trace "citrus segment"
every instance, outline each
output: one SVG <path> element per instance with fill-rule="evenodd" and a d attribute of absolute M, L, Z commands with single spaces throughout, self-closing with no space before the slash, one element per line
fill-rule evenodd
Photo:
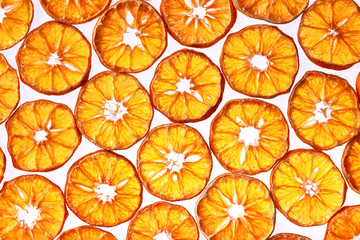
<path fill-rule="evenodd" d="M 118 2 L 107 10 L 104 13 L 96 24 L 93 35 L 93 45 L 103 65 L 108 68 L 120 72 L 131 72 L 133 73 L 142 71 L 150 67 L 161 55 L 165 49 L 167 44 L 167 39 L 165 26 L 158 12 L 149 4 L 140 0 L 123 0 Z"/>
<path fill-rule="evenodd" d="M 144 185 L 149 192 L 157 197 L 170 201 L 184 200 L 192 198 L 199 194 L 205 187 L 209 179 L 212 167 L 212 162 L 211 153 L 204 139 L 196 129 L 182 124 L 171 124 L 167 125 L 162 125 L 152 129 L 143 142 L 138 151 L 137 164 L 140 177 Z"/>
<path fill-rule="evenodd" d="M 31 102 L 27 102 L 20 106 L 9 119 L 6 124 L 6 128 L 8 135 L 8 149 L 15 168 L 27 171 L 49 171 L 60 167 L 66 163 L 74 153 L 81 141 L 81 135 L 77 128 L 73 114 L 66 105 L 45 100 L 39 100 Z"/>
<path fill-rule="evenodd" d="M 243 28 L 238 32 L 230 34 L 225 41 L 222 51 L 220 60 L 220 64 L 224 74 L 231 88 L 240 93 L 255 97 L 271 98 L 289 91 L 298 71 L 299 66 L 297 49 L 292 38 L 280 31 L 277 27 L 265 25 L 254 25 Z"/>
<path fill-rule="evenodd" d="M 120 74 L 108 71 L 109 72 L 103 72 L 95 76 L 86 83 L 81 90 L 76 104 L 75 115 L 76 115 L 79 127 L 85 137 L 90 141 L 102 148 L 109 149 L 125 149 L 130 147 L 144 137 L 148 131 L 153 117 L 153 109 L 151 104 L 149 95 L 146 90 L 135 77 L 125 74 Z"/>
<path fill-rule="evenodd" d="M 313 71 L 309 71 L 304 76 L 297 84 L 294 88 L 289 99 L 288 115 L 291 124 L 297 135 L 301 140 L 315 148 L 326 150 L 336 147 L 346 142 L 356 135 L 360 126 L 360 112 L 358 106 L 358 99 L 354 90 L 346 80 L 334 75 L 329 75 L 321 72 Z"/>
<path fill-rule="evenodd" d="M 82 220 L 88 224 L 107 227 L 114 226 L 129 220 L 133 216 L 140 206 L 142 201 L 142 189 L 141 184 L 134 166 L 129 160 L 122 156 L 109 151 L 97 151 L 83 157 L 73 164 L 68 173 L 65 188 L 65 195 L 66 201 L 70 209 Z"/>
<path fill-rule="evenodd" d="M 48 240 L 53 239 L 59 234 L 68 215 L 66 208 L 63 194 L 60 188 L 43 176 L 35 175 L 23 175 L 5 183 L 3 188 L 0 192 L 0 221 L 0 239 L 42 240 Z"/>
<path fill-rule="evenodd" d="M 340 208 L 344 202 L 347 188 L 341 173 L 334 164 L 328 155 L 318 150 L 306 150 L 305 149 L 290 151 L 272 171 L 270 183 L 272 196 L 277 207 L 291 222 L 300 226 L 312 226 L 325 224 Z"/>
<path fill-rule="evenodd" d="M 304 236 L 299 235 L 290 233 L 282 233 L 278 234 L 274 236 L 273 236 L 268 240 L 311 240 L 311 239 Z"/>
<path fill-rule="evenodd" d="M 344 176 L 347 181 L 349 185 L 355 192 L 360 193 L 360 136 L 357 136 L 348 143 L 345 148 L 344 151 L 342 159 L 342 168 Z"/>
<path fill-rule="evenodd" d="M 61 234 L 57 239 L 58 240 L 117 240 L 111 233 L 97 228 L 92 226 L 79 226 L 81 227 L 74 228 L 66 231 Z"/>
<path fill-rule="evenodd" d="M 260 240 L 267 239 L 273 231 L 275 222 L 275 208 L 266 185 L 259 180 L 240 174 L 225 174 L 217 177 L 207 188 L 202 194 L 196 206 L 196 213 L 199 226 L 206 238 L 210 240 Z"/>
<path fill-rule="evenodd" d="M 161 13 L 170 33 L 180 44 L 193 47 L 208 47 L 213 45 L 227 34 L 233 25 L 236 19 L 236 11 L 231 0 L 191 0 L 193 1 L 185 0 L 162 0 L 160 7 Z"/>
<path fill-rule="evenodd" d="M 91 49 L 91 45 L 83 34 L 76 28 L 68 24 L 52 21 L 43 24 L 29 33 L 21 46 L 17 55 L 17 62 L 21 79 L 24 83 L 41 93 L 55 95 L 64 94 L 71 91 L 81 85 L 88 77 L 90 71 Z"/>
<path fill-rule="evenodd" d="M 156 203 L 146 206 L 135 214 L 129 225 L 127 235 L 127 240 L 155 240 L 160 239 L 183 240 L 197 240 L 199 236 L 198 228 L 194 219 L 188 211 L 183 207 L 179 205 L 176 205 L 165 202 L 156 202 Z"/>
<path fill-rule="evenodd" d="M 6 167 L 6 159 L 4 154 L 2 150 L 1 149 L 0 147 L 0 182 L 2 181 Z"/>
<path fill-rule="evenodd" d="M 186 49 L 176 52 L 162 60 L 155 71 L 155 75 L 150 86 L 150 92 L 154 105 L 157 109 L 171 120 L 175 122 L 191 122 L 203 120 L 211 115 L 216 109 L 221 100 L 224 87 L 224 80 L 220 70 L 205 54 Z"/>

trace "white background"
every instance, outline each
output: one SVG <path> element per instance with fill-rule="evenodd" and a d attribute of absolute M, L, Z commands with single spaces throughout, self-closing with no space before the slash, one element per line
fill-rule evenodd
<path fill-rule="evenodd" d="M 343 71 L 336 71 L 322 68 L 315 65 L 308 60 L 297 41 L 297 33 L 300 17 L 291 23 L 277 26 L 284 32 L 294 38 L 298 49 L 300 60 L 300 68 L 297 76 L 295 82 L 299 81 L 306 71 L 311 70 L 317 70 L 332 74 L 338 75 L 348 80 L 354 88 L 356 77 L 359 71 L 359 63 L 351 68 Z M 82 142 L 70 160 L 62 168 L 46 173 L 40 173 L 64 189 L 66 176 L 68 170 L 72 164 L 84 155 L 100 149 L 83 137 Z M 315 240 L 323 239 L 327 225 L 306 228 L 295 225 L 290 222 L 277 210 L 275 229 L 273 234 L 284 232 L 288 232 L 300 234 L 307 236 Z M 37 92 L 20 82 L 21 99 L 19 104 L 38 99 L 46 99 L 67 104 L 73 111 L 79 91 L 79 88 L 63 96 L 47 96 Z M 245 96 L 232 90 L 226 82 L 226 84 L 222 102 L 216 112 L 208 119 L 198 123 L 191 123 L 190 126 L 194 127 L 201 132 L 202 136 L 208 141 L 209 137 L 209 129 L 211 121 L 228 100 L 238 98 L 245 98 Z M 7 149 L 7 135 L 4 122 L 0 127 L 0 145 L 6 156 L 7 161 L 4 179 L 0 184 L 2 189 L 3 183 L 21 175 L 32 174 L 27 172 L 14 169 L 9 155 Z M 178 43 L 168 34 L 168 45 L 166 50 L 162 57 L 149 69 L 141 73 L 135 74 L 142 84 L 148 89 L 156 67 L 161 59 L 184 47 Z M 52 20 L 45 12 L 42 8 L 38 0 L 33 0 L 34 6 L 34 18 L 31 26 L 31 30 L 37 27 L 47 21 Z M 252 19 L 237 11 L 237 21 L 229 33 L 236 32 L 248 25 L 257 24 L 270 24 L 264 21 Z M 222 48 L 225 38 L 213 46 L 205 49 L 194 49 L 194 50 L 203 52 L 212 59 L 214 63 L 218 65 Z M 117 226 L 109 228 L 101 228 L 112 233 L 120 240 L 125 240 L 128 226 L 128 221 Z M 266 101 L 277 105 L 283 112 L 287 117 L 287 105 L 289 94 L 285 94 Z M 15 57 L 22 41 L 12 48 L 2 52 L 12 67 L 17 68 Z M 79 219 L 69 210 L 69 215 L 62 230 L 65 230 L 86 224 Z M 332 150 L 326 152 L 340 169 L 341 166 L 341 159 L 344 147 L 343 145 Z M 90 77 L 102 71 L 107 70 L 100 62 L 94 50 L 92 53 L 92 65 Z M 129 149 L 116 152 L 125 156 L 136 165 L 136 156 L 137 150 L 141 143 L 141 141 Z M 81 30 L 90 42 L 92 38 L 92 31 L 97 20 L 96 19 L 88 23 L 75 26 Z M 289 124 L 290 130 L 290 149 L 305 148 L 311 148 L 298 139 Z M 360 196 L 348 188 L 345 205 L 351 205 L 360 204 Z M 217 176 L 226 172 L 213 155 L 213 168 L 210 181 Z M 151 128 L 153 128 L 161 124 L 170 123 L 168 119 L 156 110 Z M 195 217 L 194 209 L 198 196 L 193 199 L 175 203 L 181 205 L 187 208 L 191 214 Z M 144 187 L 142 207 L 160 200 L 147 192 Z M 255 177 L 261 180 L 269 187 L 269 182 L 270 170 L 269 172 L 258 174 Z M 159 10 L 160 0 L 151 0 L 150 3 Z M 201 234 L 200 239 L 205 240 L 204 236 Z M 310 0 L 311 5 L 315 0 Z"/>

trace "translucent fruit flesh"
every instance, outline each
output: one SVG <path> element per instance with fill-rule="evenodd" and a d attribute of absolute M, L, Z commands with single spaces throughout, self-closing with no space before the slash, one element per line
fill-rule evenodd
<path fill-rule="evenodd" d="M 6 161 L 5 156 L 2 150 L 1 149 L 0 147 L 0 182 L 2 181 L 4 174 L 6 166 Z"/>
<path fill-rule="evenodd" d="M 311 240 L 311 239 L 300 235 L 289 233 L 281 233 L 279 234 L 278 234 L 274 236 L 273 236 L 268 240 Z"/>
<path fill-rule="evenodd" d="M 117 240 L 112 234 L 106 231 L 97 228 L 92 226 L 79 226 L 81 227 L 74 228 L 66 231 L 61 234 L 57 239 L 58 240 Z"/>
<path fill-rule="evenodd" d="M 349 185 L 355 192 L 360 193 L 360 144 L 360 140 L 359 136 L 357 136 L 348 143 L 344 150 L 344 153 L 342 159 L 342 168 L 344 176 L 347 181 Z"/>

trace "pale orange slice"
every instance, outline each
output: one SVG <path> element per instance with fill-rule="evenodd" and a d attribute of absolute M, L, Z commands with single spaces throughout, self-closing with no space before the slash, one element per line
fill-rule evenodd
<path fill-rule="evenodd" d="M 57 239 L 58 240 L 117 240 L 114 235 L 109 232 L 100 229 L 92 226 L 79 226 L 81 227 L 74 228 L 66 231 L 61 234 Z"/>
<path fill-rule="evenodd" d="M 273 236 L 268 240 L 311 240 L 310 238 L 303 236 L 291 233 L 281 233 L 279 234 L 278 234 L 274 236 Z"/>
<path fill-rule="evenodd" d="M 5 171 L 6 167 L 6 159 L 4 154 L 2 150 L 1 149 L 0 147 L 0 182 L 1 182 L 4 176 Z"/>
<path fill-rule="evenodd" d="M 360 194 L 360 136 L 357 136 L 349 142 L 345 147 L 342 159 L 342 168 L 344 176 L 352 190 Z"/>

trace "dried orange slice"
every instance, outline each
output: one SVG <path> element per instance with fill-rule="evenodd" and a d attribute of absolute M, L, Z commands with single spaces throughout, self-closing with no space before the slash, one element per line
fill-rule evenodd
<path fill-rule="evenodd" d="M 27 102 L 20 106 L 9 119 L 6 124 L 6 128 L 8 135 L 8 149 L 12 159 L 15 168 L 27 171 L 49 171 L 60 167 L 66 163 L 74 153 L 81 141 L 81 135 L 77 128 L 74 117 L 71 111 L 66 105 L 45 100 L 39 100 L 31 102 Z"/>
<path fill-rule="evenodd" d="M 286 153 L 289 147 L 289 129 L 285 118 L 280 109 L 274 105 L 260 100 L 252 99 L 238 99 L 229 101 L 212 121 L 210 131 L 210 146 L 213 152 L 223 167 L 227 170 L 233 172 L 238 172 L 252 175 L 261 172 L 268 171 L 275 163 L 279 159 Z"/>
<path fill-rule="evenodd" d="M 275 207 L 266 185 L 259 180 L 254 178 L 239 174 L 224 174 L 217 177 L 207 188 L 200 197 L 195 210 L 200 229 L 208 240 L 260 240 L 267 239 L 273 231 L 275 222 Z"/>
<path fill-rule="evenodd" d="M 183 240 L 197 240 L 199 236 L 198 228 L 194 219 L 188 211 L 183 207 L 179 205 L 176 205 L 165 202 L 156 202 L 156 203 L 149 205 L 138 211 L 132 219 L 129 225 L 127 235 L 127 240 L 151 240 L 160 239 Z"/>
<path fill-rule="evenodd" d="M 336 147 L 346 142 L 356 135 L 360 126 L 360 112 L 358 106 L 358 99 L 354 90 L 346 80 L 337 76 L 315 71 L 308 71 L 296 85 L 293 90 L 289 99 L 288 115 L 291 124 L 297 135 L 301 140 L 315 148 L 326 150 Z"/>
<path fill-rule="evenodd" d="M 121 0 L 107 10 L 100 18 L 95 27 L 93 37 L 93 43 L 95 50 L 98 55 L 100 60 L 105 67 L 120 72 L 131 72 L 133 73 L 142 71 L 152 66 L 157 59 L 161 56 L 165 49 L 167 44 L 167 39 L 165 26 L 158 12 L 149 4 L 140 0 Z"/>
<path fill-rule="evenodd" d="M 360 7 L 352 0 L 316 0 L 304 13 L 301 20 L 298 32 L 298 36 L 299 42 L 305 53 L 310 60 L 316 64 L 326 68 L 336 69 L 339 70 L 348 68 L 360 61 L 360 37 L 358 33 L 360 30 Z"/>
<path fill-rule="evenodd" d="M 253 25 L 244 28 L 238 32 L 229 35 L 226 40 L 223 47 L 220 60 L 220 65 L 227 80 L 232 89 L 243 94 L 255 97 L 271 98 L 289 91 L 297 74 L 299 66 L 298 52 L 293 39 L 285 34 L 275 26 L 261 25 Z"/>
<path fill-rule="evenodd" d="M 17 62 L 21 80 L 36 91 L 46 94 L 58 95 L 67 93 L 75 89 L 88 79 L 91 62 L 91 45 L 83 34 L 76 28 L 68 24 L 52 21 L 43 24 L 29 33 L 21 46 L 17 55 Z"/>
<path fill-rule="evenodd" d="M 109 232 L 100 229 L 92 226 L 79 226 L 81 227 L 74 228 L 66 231 L 61 234 L 57 239 L 58 240 L 117 240 L 114 235 Z"/>
<path fill-rule="evenodd" d="M 360 136 L 357 136 L 349 142 L 345 147 L 342 159 L 342 168 L 344 176 L 352 190 L 360 194 L 360 140 Z"/>
<path fill-rule="evenodd" d="M 300 226 L 312 226 L 325 224 L 341 207 L 345 200 L 347 186 L 339 170 L 332 161 L 328 155 L 318 150 L 312 150 L 300 149 L 289 152 L 276 166 L 272 171 L 270 183 L 272 196 L 277 207 L 291 222 Z"/>
<path fill-rule="evenodd" d="M 75 114 L 77 118 L 80 129 L 85 137 L 90 141 L 102 148 L 109 149 L 125 149 L 130 147 L 144 137 L 148 131 L 153 117 L 153 109 L 151 104 L 149 95 L 146 90 L 135 77 L 125 74 L 119 74 L 109 71 L 100 73 L 89 80 L 81 90 L 76 105 Z"/>
<path fill-rule="evenodd" d="M 162 0 L 160 7 L 161 13 L 170 33 L 180 44 L 193 47 L 208 47 L 213 45 L 221 39 L 227 34 L 234 24 L 236 19 L 236 10 L 233 5 L 231 0 Z"/>
<path fill-rule="evenodd" d="M 212 162 L 211 153 L 204 139 L 196 129 L 182 124 L 170 124 L 159 126 L 151 130 L 139 148 L 137 160 L 137 168 L 141 179 L 145 187 L 150 193 L 159 198 L 169 201 L 173 201 L 184 200 L 192 198 L 199 194 L 205 187 L 209 179 L 212 167 Z"/>
<path fill-rule="evenodd" d="M 0 147 L 0 183 L 2 180 L 5 172 L 6 166 L 6 159 L 4 154 L 2 150 L 1 149 Z"/>
<path fill-rule="evenodd" d="M 16 239 L 27 240 L 54 239 L 59 234 L 68 215 L 62 191 L 59 187 L 44 177 L 39 175 L 23 175 L 5 183 L 3 188 L 0 192 L 0 221 L 0 239 Z"/>
<path fill-rule="evenodd" d="M 268 240 L 311 240 L 310 238 L 303 236 L 295 234 L 289 233 L 282 233 L 278 234 L 274 236 L 273 236 Z"/>
<path fill-rule="evenodd" d="M 71 24 L 79 24 L 87 22 L 92 20 L 100 15 L 110 4 L 111 0 L 79 0 L 81 1 L 75 0 L 39 0 L 42 6 L 49 16 L 59 21 Z"/>
<path fill-rule="evenodd" d="M 224 87 L 224 80 L 220 70 L 205 54 L 191 50 L 184 49 L 174 53 L 168 57 L 162 60 L 155 71 L 155 75 L 150 85 L 150 92 L 155 108 L 157 109 L 171 120 L 175 122 L 189 122 L 200 121 L 210 116 L 216 109 L 221 100 Z"/>
<path fill-rule="evenodd" d="M 123 156 L 117 154 L 109 151 L 99 151 L 89 154 L 83 157 L 73 164 L 68 173 L 66 182 L 65 191 L 66 201 L 69 207 L 80 219 L 89 224 L 94 225 L 107 227 L 114 226 L 129 220 L 140 207 L 142 200 L 142 187 L 135 168 L 131 162 Z"/>

